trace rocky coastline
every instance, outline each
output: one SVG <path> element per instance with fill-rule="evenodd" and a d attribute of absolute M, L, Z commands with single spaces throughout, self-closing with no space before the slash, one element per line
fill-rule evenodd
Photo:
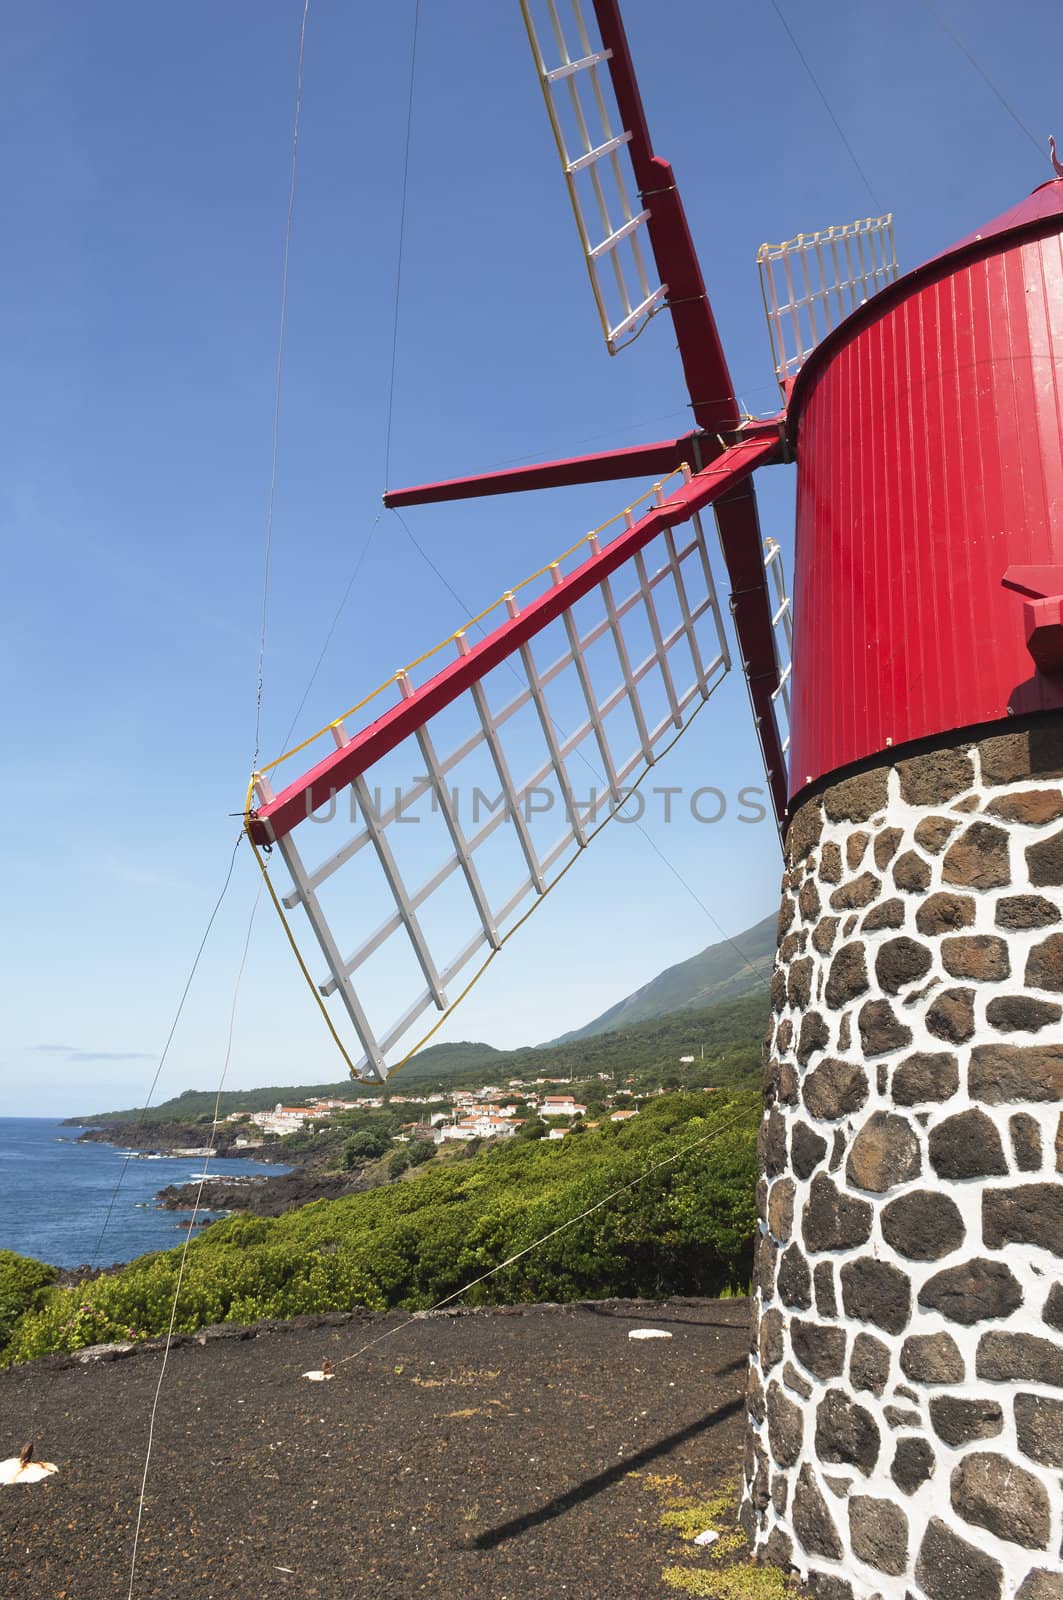
<path fill-rule="evenodd" d="M 297 1207 L 321 1200 L 333 1200 L 374 1186 L 372 1182 L 360 1173 L 324 1172 L 298 1168 L 275 1177 L 261 1176 L 208 1178 L 201 1184 L 194 1182 L 168 1186 L 156 1194 L 156 1205 L 164 1210 L 191 1211 L 199 1195 L 200 1209 L 212 1212 L 237 1210 L 263 1217 L 275 1217 Z"/>
<path fill-rule="evenodd" d="M 190 1151 L 205 1151 L 211 1138 L 211 1129 L 202 1124 L 165 1122 L 147 1123 L 124 1122 L 89 1126 L 73 1123 L 64 1125 L 81 1126 L 76 1143 L 101 1143 L 146 1154 L 177 1154 Z M 250 1146 L 237 1144 L 236 1140 L 246 1137 L 246 1131 L 235 1125 L 223 1125 L 214 1129 L 213 1156 L 231 1159 L 247 1158 L 266 1163 L 290 1164 L 291 1158 L 279 1140 L 267 1140 Z"/>

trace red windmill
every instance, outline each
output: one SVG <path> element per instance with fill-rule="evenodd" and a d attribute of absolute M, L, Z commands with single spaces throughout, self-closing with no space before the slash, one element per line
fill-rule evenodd
<path fill-rule="evenodd" d="M 1059 537 L 1051 521 L 1063 475 L 1054 397 L 1035 367 L 996 361 L 1002 338 L 1036 351 L 1051 335 L 1045 301 L 1030 290 L 1031 262 L 1057 258 L 1063 183 L 1046 183 L 1012 213 L 898 281 L 890 216 L 834 228 L 759 252 L 762 285 L 784 410 L 765 420 L 741 414 L 671 166 L 654 152 L 616 0 L 593 0 L 594 33 L 574 0 L 563 19 L 556 0 L 546 0 L 542 30 L 521 1 L 609 352 L 616 353 L 659 313 L 672 317 L 695 427 L 677 439 L 385 493 L 391 507 L 646 475 L 662 477 L 648 496 L 510 593 L 488 613 L 381 687 L 397 699 L 366 721 L 372 697 L 316 735 L 328 746 L 306 773 L 275 792 L 269 766 L 254 775 L 246 825 L 256 848 L 279 850 L 292 879 L 282 907 L 303 912 L 320 950 L 302 966 L 353 1071 L 379 1077 L 419 1044 L 425 1012 L 445 1012 L 535 904 L 707 699 L 731 663 L 699 515 L 711 505 L 719 531 L 735 634 L 780 829 L 807 786 L 886 748 L 1039 705 L 1060 705 Z M 791 686 L 789 609 L 778 546 L 762 540 L 753 485 L 756 469 L 797 458 L 796 668 Z M 400 858 L 403 813 L 427 797 L 446 845 L 435 872 L 414 883 Z M 502 803 L 471 823 L 457 814 L 453 788 L 478 761 Z M 562 834 L 542 844 L 533 797 L 547 785 L 566 814 Z M 585 745 L 604 790 L 580 812 L 571 767 Z M 408 959 L 409 988 L 375 977 L 374 962 L 392 939 Z M 1027 602 L 1030 654 L 1002 583 L 1007 566 Z M 413 784 L 392 783 L 387 762 L 404 746 L 414 750 Z M 365 996 L 395 1000 L 396 1018 L 378 1026 Z M 372 893 L 346 882 L 361 867 L 380 877 Z M 530 722 L 540 743 L 540 760 L 527 758 Z M 342 1043 L 351 1025 L 359 1052 Z M 963 491 L 976 473 L 978 497 Z"/>

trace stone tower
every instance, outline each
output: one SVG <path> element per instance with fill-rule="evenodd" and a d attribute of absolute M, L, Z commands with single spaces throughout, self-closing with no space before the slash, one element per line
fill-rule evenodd
<path fill-rule="evenodd" d="M 765 1076 L 744 1519 L 759 1555 L 794 1567 L 825 1600 L 1063 1600 L 1063 713 L 1051 711 L 878 757 L 825 781 L 797 807 L 788 835 Z"/>

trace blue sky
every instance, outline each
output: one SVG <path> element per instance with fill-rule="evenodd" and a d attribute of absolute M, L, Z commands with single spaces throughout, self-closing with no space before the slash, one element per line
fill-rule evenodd
<path fill-rule="evenodd" d="M 252 751 L 261 563 L 270 462 L 278 306 L 301 0 L 189 0 L 181 6 L 42 1 L 9 16 L 3 37 L 4 355 L 0 392 L 5 468 L 0 485 L 5 554 L 1 664 L 7 709 L 3 1113 L 56 1114 L 140 1102 L 229 857 Z M 913 266 L 1017 200 L 1051 171 L 920 1 L 782 4 L 870 183 L 870 195 L 769 4 L 627 3 L 627 22 L 656 146 L 675 165 L 740 396 L 752 411 L 770 412 L 775 396 L 753 259 L 759 243 L 892 208 L 902 267 Z M 663 436 L 688 426 L 679 368 L 664 318 L 616 361 L 603 350 L 515 0 L 422 4 L 391 452 L 394 483 Z M 382 474 L 412 6 L 342 7 L 311 0 L 291 265 L 263 717 L 263 752 L 277 754 L 354 561 L 377 515 Z M 646 819 L 674 874 L 633 829 L 610 828 L 491 972 L 445 1034 L 515 1046 L 575 1027 L 669 964 L 767 914 L 776 898 L 780 856 L 771 826 L 740 824 L 734 808 L 717 826 Z M 299 725 L 309 732 L 464 619 L 395 519 L 384 514 Z M 411 511 L 409 524 L 466 604 L 477 609 L 628 501 L 630 486 L 626 485 Z M 231 1085 L 337 1078 L 341 1070 L 266 906 L 257 918 L 236 1026 Z M 1063 26 L 1057 6 L 1020 0 L 1009 6 L 934 0 L 1040 141 L 1063 129 L 1058 67 Z M 234 979 L 258 873 L 243 851 L 158 1092 L 217 1083 Z M 661 782 L 737 790 L 762 781 L 741 680 L 733 677 L 670 758 Z M 777 468 L 757 480 L 764 530 L 791 546 L 793 475 Z"/>

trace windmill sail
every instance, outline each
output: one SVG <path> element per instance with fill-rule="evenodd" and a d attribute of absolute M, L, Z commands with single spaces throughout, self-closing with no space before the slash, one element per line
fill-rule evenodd
<path fill-rule="evenodd" d="M 383 1078 L 425 1040 L 427 1016 L 447 1012 L 693 718 L 728 672 L 730 660 L 699 513 L 738 485 L 777 451 L 776 440 L 759 438 L 734 445 L 701 472 L 680 471 L 669 492 L 658 484 L 640 516 L 633 508 L 586 538 L 475 620 L 487 630 L 475 643 L 465 628 L 311 740 L 330 746 L 304 774 L 275 794 L 276 762 L 255 775 L 246 828 L 262 859 L 276 850 L 288 872 L 289 887 L 273 893 L 326 1018 L 354 1073 Z M 387 693 L 394 702 L 357 728 L 355 715 Z"/>
<path fill-rule="evenodd" d="M 665 301 L 668 287 L 658 282 L 646 228 L 651 213 L 639 196 L 630 156 L 632 130 L 622 127 L 607 68 L 613 54 L 590 30 L 579 0 L 548 0 L 539 8 L 521 0 L 521 8 L 562 166 L 605 339 L 610 355 L 632 341 Z"/>
<path fill-rule="evenodd" d="M 757 259 L 777 379 L 784 390 L 822 338 L 859 306 L 898 276 L 893 230 L 893 215 L 836 226 L 774 245 L 766 243 L 759 248 Z"/>

